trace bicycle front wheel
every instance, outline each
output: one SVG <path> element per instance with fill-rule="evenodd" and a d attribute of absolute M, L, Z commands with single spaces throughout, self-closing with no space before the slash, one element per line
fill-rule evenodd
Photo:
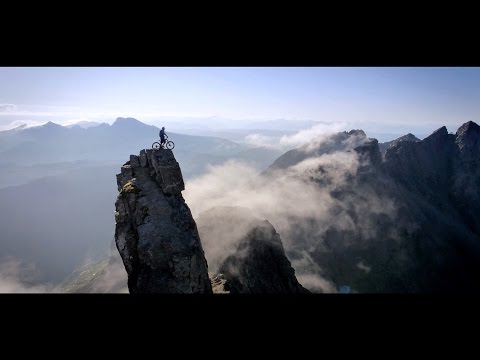
<path fill-rule="evenodd" d="M 167 141 L 166 146 L 166 148 L 172 150 L 174 148 L 175 144 L 171 141 Z"/>

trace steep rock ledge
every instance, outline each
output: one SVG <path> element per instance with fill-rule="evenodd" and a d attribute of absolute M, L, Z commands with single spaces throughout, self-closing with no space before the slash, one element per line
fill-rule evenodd
<path fill-rule="evenodd" d="M 130 160 L 122 166 L 121 173 L 117 175 L 118 195 L 115 205 L 116 209 L 115 218 L 116 222 L 115 241 L 128 275 L 128 285 L 130 293 L 211 293 L 212 289 L 202 246 L 195 222 L 181 194 L 184 184 L 180 167 L 171 150 L 155 150 L 149 149 L 141 151 L 139 156 L 130 155 Z"/>

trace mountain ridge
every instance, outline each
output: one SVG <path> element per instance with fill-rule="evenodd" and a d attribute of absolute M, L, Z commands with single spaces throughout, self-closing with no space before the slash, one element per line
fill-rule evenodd
<path fill-rule="evenodd" d="M 378 292 L 475 291 L 480 278 L 479 261 L 480 227 L 478 218 L 480 200 L 480 128 L 475 122 L 467 122 L 458 128 L 455 134 L 448 133 L 446 127 L 441 127 L 421 141 L 396 141 L 402 138 L 417 140 L 408 134 L 393 141 L 382 159 L 379 141 L 367 138 L 365 132 L 358 130 L 340 133 L 295 150 L 299 157 L 291 156 L 273 171 L 287 178 L 289 169 L 296 168 L 295 176 L 329 195 L 318 202 L 318 208 L 332 206 L 324 214 L 327 218 L 289 218 L 292 229 L 291 233 L 279 227 L 277 219 L 264 216 L 279 232 L 285 245 L 285 250 L 295 269 L 299 266 L 297 260 L 306 252 L 319 268 L 318 274 L 335 285 L 337 289 L 347 286 L 355 292 Z M 47 180 L 37 183 L 28 192 L 30 202 L 39 199 L 50 206 L 57 204 L 48 198 L 55 188 L 73 189 L 54 181 Z M 338 177 L 328 178 L 329 172 L 341 174 L 343 168 L 336 166 L 347 157 L 336 157 L 345 153 L 355 164 L 354 173 L 346 175 L 337 185 Z M 96 183 L 91 178 L 84 188 L 95 190 L 88 198 L 93 200 L 101 195 L 101 189 L 95 189 Z M 16 204 L 19 192 L 26 192 L 23 186 L 17 192 L 6 197 L 8 204 Z M 315 160 L 305 174 L 299 173 L 300 165 L 311 159 Z M 34 157 L 39 149 L 29 146 L 24 153 Z M 40 130 L 51 129 L 63 131 L 52 123 Z M 272 173 L 262 175 L 273 182 L 277 180 Z M 76 134 L 84 133 L 86 129 L 75 129 Z M 325 165 L 319 159 L 326 159 L 332 163 Z M 315 228 L 317 223 L 325 224 L 323 228 Z M 279 198 L 278 207 L 285 206 Z M 282 211 L 288 211 L 291 201 Z M 11 216 L 5 217 L 13 224 Z M 83 226 L 78 224 L 78 233 Z M 68 223 L 75 224 L 75 218 Z M 99 125 L 97 131 L 103 131 Z M 108 125 L 102 129 L 112 128 Z"/>
<path fill-rule="evenodd" d="M 316 230 L 316 247 L 308 253 L 322 269 L 324 277 L 338 286 L 347 285 L 360 292 L 480 291 L 480 264 L 480 223 L 477 215 L 480 211 L 480 132 L 477 124 L 469 122 L 461 126 L 455 135 L 449 133 L 444 125 L 421 141 L 398 141 L 386 150 L 384 159 L 379 158 L 380 149 L 376 141 L 365 142 L 354 150 L 363 156 L 358 157 L 359 164 L 354 176 L 349 178 L 343 185 L 334 187 L 330 194 L 341 207 L 348 201 L 355 201 L 336 217 L 352 219 L 351 230 L 343 229 L 332 223 L 325 228 Z M 385 213 L 374 209 L 382 204 L 392 203 L 393 209 Z M 368 273 L 357 267 L 359 260 L 368 265 Z M 374 224 L 365 235 L 359 230 L 368 224 Z M 360 201 L 379 205 L 362 208 Z M 291 255 L 304 249 L 294 247 L 289 249 Z M 318 181 L 319 191 L 323 191 L 324 183 Z M 291 226 L 303 227 L 304 223 L 300 221 Z M 317 151 L 312 156 L 317 157 L 323 155 Z M 321 172 L 317 168 L 316 172 L 320 178 Z M 331 150 L 327 147 L 324 156 Z M 319 180 L 305 180 L 310 182 Z"/>

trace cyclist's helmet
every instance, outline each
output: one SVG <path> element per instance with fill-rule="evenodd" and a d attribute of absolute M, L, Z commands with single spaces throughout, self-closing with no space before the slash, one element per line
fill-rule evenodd
<path fill-rule="evenodd" d="M 166 129 L 164 128 L 166 127 L 162 127 L 162 130 Z"/>

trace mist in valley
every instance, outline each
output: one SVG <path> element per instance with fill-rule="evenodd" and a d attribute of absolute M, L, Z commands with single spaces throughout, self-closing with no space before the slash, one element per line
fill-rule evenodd
<path fill-rule="evenodd" d="M 116 175 L 133 154 L 152 147 L 162 125 L 175 145 L 173 151 L 186 185 L 182 194 L 202 232 L 210 234 L 202 242 L 211 270 L 215 271 L 255 224 L 233 217 L 227 221 L 216 215 L 224 207 L 236 207 L 262 221 L 268 220 L 277 231 L 300 284 L 314 293 L 377 292 L 467 291 L 478 288 L 480 251 L 478 215 L 479 177 L 477 109 L 480 71 L 475 68 L 103 68 L 0 68 L 0 284 L 0 292 L 127 292 L 125 269 L 113 242 L 115 227 L 115 203 L 118 193 Z"/>
<path fill-rule="evenodd" d="M 115 176 L 130 154 L 138 152 L 139 148 L 147 148 L 157 137 L 158 129 L 135 120 L 121 119 L 117 125 L 94 130 L 97 126 L 88 125 L 88 129 L 64 128 L 51 124 L 38 128 L 27 128 L 28 134 L 0 134 L 0 139 L 8 139 L 8 143 L 0 154 L 0 161 L 4 170 L 0 175 L 0 229 L 2 229 L 0 263 L 7 264 L 3 271 L 6 275 L 0 278 L 8 285 L 0 288 L 8 292 L 16 289 L 20 292 L 41 291 L 61 291 L 60 285 L 77 269 L 100 262 L 112 252 L 111 245 L 114 229 L 114 203 L 118 193 Z M 243 142 L 235 143 L 225 139 L 212 137 L 188 136 L 170 133 L 170 138 L 176 142 L 175 154 L 187 182 L 209 173 L 212 166 L 226 166 L 232 162 L 246 167 L 251 177 L 264 170 L 282 153 L 280 141 L 273 147 L 261 147 Z M 113 279 L 126 275 L 123 268 L 110 270 Z M 23 264 L 22 270 L 10 272 L 12 261 Z M 66 143 L 70 144 L 66 152 L 62 151 Z M 30 275 L 29 282 L 21 280 Z M 23 149 L 20 153 L 12 149 Z M 102 290 L 108 291 L 107 285 Z M 109 128 L 112 134 L 108 135 Z"/>

